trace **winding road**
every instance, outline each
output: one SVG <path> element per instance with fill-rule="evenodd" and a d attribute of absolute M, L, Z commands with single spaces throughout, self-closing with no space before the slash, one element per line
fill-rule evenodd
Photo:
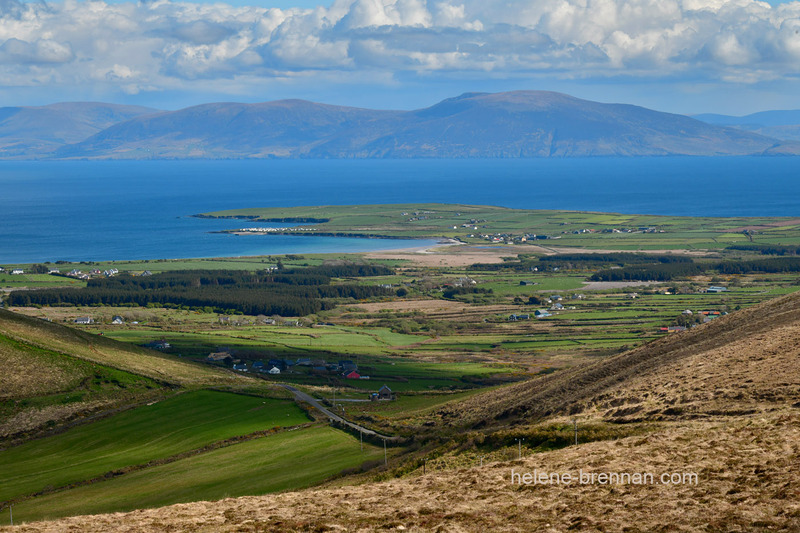
<path fill-rule="evenodd" d="M 371 436 L 383 439 L 390 442 L 399 440 L 399 437 L 386 436 L 364 427 L 349 421 L 334 413 L 322 405 L 319 400 L 306 393 L 299 390 L 292 386 L 285 384 L 280 385 L 293 394 L 296 401 L 306 402 L 327 416 L 332 420 L 361 432 L 365 435 Z"/>

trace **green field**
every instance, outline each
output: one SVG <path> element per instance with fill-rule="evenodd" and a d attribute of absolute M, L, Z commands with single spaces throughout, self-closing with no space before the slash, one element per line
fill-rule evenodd
<path fill-rule="evenodd" d="M 293 402 L 210 391 L 198 391 L 182 394 L 160 402 L 121 413 L 88 425 L 81 425 L 60 434 L 26 443 L 0 452 L 0 470 L 3 474 L 3 482 L 0 486 L 0 501 L 10 500 L 51 488 L 56 488 L 97 477 L 114 470 L 172 456 L 200 448 L 214 442 L 280 426 L 291 426 L 308 422 L 307 415 Z"/>
<path fill-rule="evenodd" d="M 357 468 L 365 461 L 383 458 L 383 450 L 365 443 L 363 453 L 357 438 L 327 427 L 314 427 L 306 429 L 276 434 L 220 449 L 165 465 L 157 466 L 98 483 L 48 495 L 19 503 L 14 508 L 14 519 L 19 522 L 48 519 L 79 514 L 105 513 L 168 505 L 175 503 L 217 499 L 247 495 L 255 495 L 306 487 L 320 482 L 349 468 Z"/>

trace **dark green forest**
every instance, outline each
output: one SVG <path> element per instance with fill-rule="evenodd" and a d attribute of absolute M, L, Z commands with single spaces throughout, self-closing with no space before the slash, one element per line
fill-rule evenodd
<path fill-rule="evenodd" d="M 18 306 L 92 306 L 97 305 L 120 306 L 132 305 L 145 307 L 151 305 L 191 308 L 210 308 L 217 312 L 236 312 L 253 315 L 303 316 L 331 308 L 338 299 L 362 299 L 393 294 L 389 289 L 352 283 L 332 283 L 334 278 L 353 278 L 394 274 L 391 269 L 381 266 L 353 264 L 319 266 L 299 269 L 251 272 L 231 271 L 178 271 L 145 276 L 122 274 L 114 277 L 91 279 L 86 288 L 72 288 L 14 291 L 8 297 L 8 304 Z"/>

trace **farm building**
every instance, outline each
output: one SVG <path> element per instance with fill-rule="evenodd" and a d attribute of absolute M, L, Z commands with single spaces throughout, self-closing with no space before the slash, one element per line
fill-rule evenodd
<path fill-rule="evenodd" d="M 395 394 L 388 386 L 384 384 L 378 391 L 377 395 L 379 399 L 384 400 L 392 400 L 396 398 Z"/>
<path fill-rule="evenodd" d="M 169 343 L 162 339 L 163 340 L 155 341 L 151 342 L 145 345 L 145 346 L 149 348 L 161 350 L 165 350 L 171 348 L 171 346 Z"/>
<path fill-rule="evenodd" d="M 212 352 L 205 358 L 209 361 L 216 362 L 222 362 L 232 359 L 232 355 L 229 352 L 223 351 L 219 352 Z"/>

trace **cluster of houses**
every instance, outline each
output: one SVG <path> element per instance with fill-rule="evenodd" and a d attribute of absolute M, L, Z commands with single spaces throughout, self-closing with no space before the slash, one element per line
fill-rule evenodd
<path fill-rule="evenodd" d="M 553 295 L 545 300 L 545 303 L 551 304 L 550 309 L 542 309 L 536 310 L 533 314 L 534 318 L 538 319 L 553 316 L 549 311 L 561 311 L 567 309 L 576 309 L 573 307 L 565 307 L 563 303 L 560 303 L 565 299 L 560 295 Z M 527 314 L 511 314 L 508 318 L 509 321 L 527 320 L 531 318 L 531 315 Z M 584 295 L 580 294 L 574 294 L 570 297 L 573 299 L 584 299 Z M 530 284 L 530 282 L 520 282 L 520 284 Z"/>
<path fill-rule="evenodd" d="M 707 323 L 720 316 L 727 315 L 727 312 L 713 311 L 700 311 L 696 314 L 702 317 L 702 323 Z M 682 316 L 692 316 L 695 314 L 691 310 L 687 309 L 682 312 Z"/>
<path fill-rule="evenodd" d="M 528 241 L 541 240 L 558 239 L 562 237 L 559 235 L 552 236 L 533 233 L 526 233 L 521 235 L 509 233 L 476 233 L 467 235 L 471 238 L 479 238 L 493 243 L 502 244 L 506 244 L 523 243 Z M 588 228 L 561 231 L 561 234 L 566 235 L 571 234 L 575 235 L 601 233 L 665 233 L 665 231 L 656 227 L 639 227 L 637 228 L 606 228 L 601 230 Z M 478 229 L 478 225 L 472 223 L 468 224 L 462 224 L 461 228 L 476 230 Z M 457 225 L 452 227 L 457 230 Z M 485 229 L 488 226 L 480 226 Z"/>
<path fill-rule="evenodd" d="M 61 273 L 59 269 L 55 268 L 51 268 L 48 274 L 55 275 L 64 275 L 65 276 L 83 280 L 87 280 L 96 277 L 102 276 L 107 277 L 111 277 L 119 273 L 119 269 L 113 268 L 104 270 L 94 269 L 84 272 L 78 269 L 74 269 L 64 274 Z"/>
<path fill-rule="evenodd" d="M 516 321 L 529 320 L 532 316 L 529 314 L 511 314 L 508 318 L 509 321 Z M 549 317 L 553 315 L 547 311 L 543 309 L 539 309 L 534 312 L 533 315 L 534 318 L 539 319 Z"/>
<path fill-rule="evenodd" d="M 709 293 L 717 293 L 726 292 L 729 290 L 725 287 L 719 286 L 711 286 L 707 288 L 704 292 Z M 701 292 L 703 292 L 702 289 Z"/>
<path fill-rule="evenodd" d="M 171 346 L 165 339 L 161 339 L 159 340 L 153 341 L 144 345 L 145 347 L 158 350 L 166 350 L 171 348 Z"/>
<path fill-rule="evenodd" d="M 648 226 L 650 227 L 626 228 L 605 228 L 601 230 L 591 229 L 583 229 L 561 232 L 565 234 L 569 233 L 574 234 L 601 233 L 607 234 L 618 233 L 665 233 L 665 230 L 656 228 L 658 227 Z"/>
<path fill-rule="evenodd" d="M 77 317 L 73 322 L 77 324 L 85 325 L 94 324 L 95 322 L 94 318 L 89 316 L 83 316 L 81 317 Z M 121 325 L 125 324 L 125 320 L 122 316 L 116 315 L 111 319 L 111 324 L 116 325 Z M 134 322 L 134 324 L 138 324 L 138 322 Z"/>
<path fill-rule="evenodd" d="M 406 220 L 409 222 L 427 220 L 432 217 L 427 216 L 432 215 L 437 213 L 431 211 L 416 211 L 410 214 L 406 212 L 401 213 L 401 216 L 406 216 L 411 217 Z M 440 215 L 437 219 L 438 218 L 442 218 Z M 457 216 L 461 214 L 459 213 Z"/>
<path fill-rule="evenodd" d="M 252 372 L 278 375 L 288 371 L 292 371 L 293 367 L 303 367 L 313 374 L 338 375 L 345 379 L 370 379 L 370 377 L 359 373 L 357 364 L 349 360 L 341 360 L 337 362 L 326 362 L 320 359 L 300 358 L 295 360 L 271 358 L 266 363 L 262 361 L 247 362 L 235 358 L 229 350 L 210 353 L 206 358 L 207 361 L 232 365 L 233 370 L 244 372 Z"/>
<path fill-rule="evenodd" d="M 700 323 L 707 323 L 721 316 L 727 315 L 727 312 L 714 310 L 710 311 L 704 311 L 694 312 L 688 309 L 681 312 L 682 317 L 692 317 L 697 316 L 701 318 L 698 321 L 689 325 L 688 327 L 695 327 Z M 658 329 L 662 332 L 666 332 L 671 333 L 684 331 L 688 329 L 687 326 L 677 325 L 675 326 L 661 327 Z"/>
<path fill-rule="evenodd" d="M 560 237 L 553 237 L 531 233 L 529 233 L 518 235 L 507 233 L 498 233 L 490 234 L 481 233 L 477 234 L 471 234 L 467 237 L 474 238 L 479 238 L 497 244 L 505 244 L 524 243 L 528 241 L 552 239 Z"/>

